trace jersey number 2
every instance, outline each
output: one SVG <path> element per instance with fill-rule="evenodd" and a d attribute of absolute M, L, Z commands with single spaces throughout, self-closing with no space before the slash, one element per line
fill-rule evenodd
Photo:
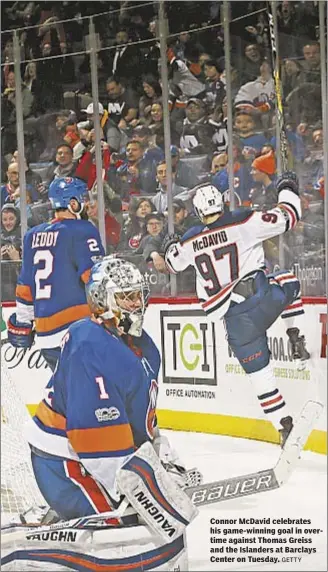
<path fill-rule="evenodd" d="M 53 256 L 50 250 L 39 250 L 35 252 L 33 260 L 34 266 L 42 262 L 44 267 L 36 270 L 35 277 L 35 282 L 36 288 L 35 299 L 49 299 L 51 296 L 51 285 L 49 284 L 41 286 L 41 282 L 47 279 L 51 274 L 53 270 Z"/>
<path fill-rule="evenodd" d="M 221 285 L 209 254 L 203 253 L 195 258 L 195 264 L 200 274 L 204 280 L 208 282 L 210 281 L 212 285 L 205 286 L 205 291 L 209 297 L 218 293 L 221 289 Z M 219 248 L 212 250 L 216 261 L 218 261 L 227 255 L 229 256 L 230 270 L 230 282 L 232 282 L 238 278 L 238 251 L 235 243 Z"/>

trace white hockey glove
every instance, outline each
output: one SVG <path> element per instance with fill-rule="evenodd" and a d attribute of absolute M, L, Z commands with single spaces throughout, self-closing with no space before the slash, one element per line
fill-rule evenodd
<path fill-rule="evenodd" d="M 177 453 L 171 446 L 166 436 L 162 435 L 158 432 L 158 435 L 154 438 L 153 445 L 156 452 L 165 469 L 179 485 L 183 489 L 188 487 L 200 485 L 203 481 L 203 476 L 197 468 L 194 468 L 187 470 L 179 458 Z"/>

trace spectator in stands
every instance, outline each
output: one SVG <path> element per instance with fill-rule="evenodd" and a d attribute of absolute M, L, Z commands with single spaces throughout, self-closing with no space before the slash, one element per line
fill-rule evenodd
<path fill-rule="evenodd" d="M 167 171 L 166 162 L 162 160 L 157 166 L 156 172 L 158 184 L 158 191 L 152 200 L 155 206 L 156 210 L 160 213 L 164 213 L 167 209 Z M 186 193 L 187 189 L 176 184 L 175 180 L 176 176 L 176 172 L 172 171 L 172 196 L 175 197 L 179 194 Z"/>
<path fill-rule="evenodd" d="M 242 162 L 242 158 L 239 147 L 234 144 L 233 147 L 233 155 L 234 159 L 233 172 L 234 190 L 237 206 L 249 206 L 250 202 L 250 192 L 253 185 L 253 181 L 248 168 L 247 165 Z M 229 172 L 228 157 L 227 152 L 213 156 L 211 173 L 212 175 L 212 182 L 224 195 L 224 199 L 227 204 L 230 201 L 229 190 L 230 185 L 229 180 Z"/>
<path fill-rule="evenodd" d="M 321 119 L 322 114 L 321 83 L 309 82 L 304 82 L 290 92 L 286 99 L 285 113 L 287 113 L 293 124 L 297 126 L 297 133 L 306 138 L 309 133 L 309 127 Z"/>
<path fill-rule="evenodd" d="M 107 130 L 110 129 L 111 125 L 112 125 L 109 119 L 109 116 L 108 111 L 106 111 L 101 103 L 99 101 L 98 105 L 99 115 L 100 126 L 103 132 L 106 142 L 107 140 Z M 90 103 L 87 107 L 86 109 L 82 109 L 81 111 L 86 113 L 87 117 L 87 121 L 88 121 L 93 124 L 94 124 L 94 108 L 93 103 Z"/>
<path fill-rule="evenodd" d="M 320 46 L 319 42 L 313 41 L 305 43 L 302 50 L 304 58 L 303 66 L 304 72 L 304 81 L 311 83 L 321 83 L 321 65 L 320 50 Z"/>
<path fill-rule="evenodd" d="M 143 254 L 146 261 L 151 261 L 157 271 L 161 272 L 165 271 L 164 253 L 162 247 L 164 238 L 168 233 L 168 224 L 166 223 L 162 231 L 157 236 L 153 236 L 151 240 L 148 241 L 144 248 Z M 174 229 L 175 233 L 181 237 L 190 228 L 198 224 L 198 219 L 192 214 L 190 214 L 186 206 L 185 202 L 179 199 L 173 199 Z"/>
<path fill-rule="evenodd" d="M 208 122 L 205 105 L 202 100 L 195 98 L 188 99 L 186 110 L 186 118 L 183 123 L 182 131 L 180 139 L 180 147 L 187 152 L 197 155 L 211 153 L 214 149 L 214 145 L 212 141 L 213 129 Z"/>
<path fill-rule="evenodd" d="M 312 187 L 320 177 L 323 171 L 324 152 L 323 145 L 323 126 L 321 121 L 313 126 L 311 136 L 312 134 L 312 145 L 308 149 L 308 155 L 304 161 L 304 166 L 306 171 L 308 184 L 309 183 Z"/>
<path fill-rule="evenodd" d="M 147 126 L 139 125 L 133 130 L 133 140 L 138 141 L 141 145 L 143 150 L 143 154 L 142 158 L 138 164 L 139 178 L 139 185 L 142 193 L 147 194 L 154 194 L 156 191 L 156 167 L 158 163 L 164 159 L 164 151 L 162 149 L 152 142 L 152 136 L 151 131 Z"/>
<path fill-rule="evenodd" d="M 284 97 L 286 98 L 294 89 L 302 84 L 305 80 L 303 67 L 301 63 L 296 59 L 289 58 L 284 61 L 282 71 L 282 81 Z"/>
<path fill-rule="evenodd" d="M 178 58 L 171 46 L 167 51 L 167 55 L 169 66 L 169 73 L 171 77 L 171 85 L 179 88 L 181 94 L 188 98 L 196 97 L 204 91 L 205 85 L 197 79 L 190 70 L 185 62 Z"/>
<path fill-rule="evenodd" d="M 139 247 L 141 240 L 146 233 L 145 221 L 145 217 L 155 210 L 155 207 L 152 201 L 143 197 L 132 197 L 129 206 L 129 217 L 124 227 L 124 231 L 122 234 L 120 244 L 118 250 L 120 252 L 126 250 L 134 251 Z"/>
<path fill-rule="evenodd" d="M 20 260 L 21 256 L 21 240 L 20 217 L 20 211 L 13 204 L 7 203 L 2 206 L 1 213 L 1 256 L 2 260 Z"/>
<path fill-rule="evenodd" d="M 91 190 L 96 180 L 97 175 L 96 172 L 95 143 L 96 138 L 95 129 L 92 129 L 87 132 L 85 143 L 85 150 L 75 170 L 75 176 L 84 180 L 87 184 L 89 190 Z M 104 138 L 103 132 L 101 129 L 101 134 L 102 166 L 103 180 L 104 180 L 106 173 L 110 166 L 110 152 L 109 147 Z"/>
<path fill-rule="evenodd" d="M 121 188 L 121 192 L 124 197 L 133 193 L 152 194 L 156 192 L 156 167 L 160 159 L 163 159 L 164 153 L 157 147 L 145 147 L 145 141 L 141 141 L 137 137 L 128 142 L 126 149 L 126 162 L 120 167 L 118 171 L 121 177 L 127 176 L 126 182 L 128 185 L 128 193 Z M 149 137 L 147 132 L 146 139 Z"/>
<path fill-rule="evenodd" d="M 139 141 L 143 147 L 144 153 L 143 158 L 146 158 L 157 163 L 164 158 L 164 154 L 163 150 L 154 143 L 151 131 L 148 126 L 142 125 L 137 125 L 133 132 L 133 139 Z"/>
<path fill-rule="evenodd" d="M 162 214 L 155 211 L 145 216 L 145 226 L 146 232 L 142 239 L 138 248 L 135 252 L 136 255 L 142 255 L 147 262 L 148 256 L 148 246 L 151 240 L 159 236 L 162 232 L 164 225 L 165 220 L 163 214 Z"/>
<path fill-rule="evenodd" d="M 43 183 L 40 174 L 32 170 L 29 165 L 25 157 L 24 159 L 25 177 L 26 183 L 31 191 L 31 197 L 33 202 L 40 199 L 45 200 L 47 197 L 47 191 L 46 187 Z M 11 163 L 19 163 L 19 155 L 18 150 L 15 150 L 11 159 Z"/>
<path fill-rule="evenodd" d="M 137 45 L 128 45 L 131 41 L 128 32 L 125 28 L 122 28 L 117 31 L 115 39 L 116 49 L 113 53 L 113 58 L 111 64 L 111 74 L 120 77 L 124 82 L 125 84 L 135 88 L 136 79 L 140 77 L 142 65 L 139 48 Z"/>
<path fill-rule="evenodd" d="M 227 153 L 219 153 L 215 152 L 213 156 L 211 166 L 211 173 L 214 177 L 215 174 L 224 170 L 228 163 L 228 157 Z M 213 178 L 212 181 L 213 183 Z"/>
<path fill-rule="evenodd" d="M 198 184 L 198 180 L 195 176 L 194 169 L 191 168 L 190 163 L 188 165 L 188 156 L 186 156 L 185 160 L 181 160 L 181 154 L 179 148 L 175 145 L 170 145 L 171 155 L 171 160 L 172 170 L 175 174 L 175 182 L 179 187 L 190 188 L 194 187 Z M 196 174 L 201 177 L 203 174 L 203 170 L 198 170 L 200 171 Z"/>
<path fill-rule="evenodd" d="M 209 112 L 213 112 L 215 107 L 222 104 L 223 99 L 225 95 L 225 86 L 221 79 L 221 75 L 222 71 L 217 61 L 213 59 L 205 61 L 204 68 L 203 67 L 206 81 L 205 84 L 205 101 Z"/>
<path fill-rule="evenodd" d="M 78 130 L 76 116 L 75 112 L 71 110 L 64 109 L 59 112 L 56 117 L 56 129 L 60 137 L 62 142 L 69 144 L 72 149 L 78 144 L 80 140 L 80 136 Z"/>
<path fill-rule="evenodd" d="M 1 207 L 6 203 L 16 203 L 20 198 L 20 190 L 19 171 L 19 167 L 17 162 L 13 162 L 9 164 L 7 171 L 7 176 L 8 182 L 1 186 Z M 37 194 L 30 185 L 27 184 L 26 187 L 27 198 L 27 202 L 30 203 L 37 199 L 35 198 L 34 191 Z"/>
<path fill-rule="evenodd" d="M 162 90 L 159 81 L 152 75 L 148 74 L 143 77 L 142 85 L 143 93 L 139 100 L 139 120 L 134 120 L 134 122 L 142 123 L 149 118 L 151 108 L 152 104 L 161 101 L 162 94 Z"/>
<path fill-rule="evenodd" d="M 42 112 L 43 108 L 42 95 L 42 86 L 37 76 L 37 67 L 35 62 L 31 61 L 26 66 L 24 74 L 24 84 L 34 97 L 32 108 L 33 115 L 38 115 Z"/>
<path fill-rule="evenodd" d="M 106 87 L 108 99 L 106 104 L 109 116 L 109 126 L 107 129 L 107 142 L 112 150 L 119 152 L 126 142 L 126 136 L 124 139 L 124 133 L 121 131 L 133 126 L 131 122 L 137 118 L 138 110 L 138 99 L 136 94 L 130 88 L 126 88 L 116 76 L 111 76 L 106 83 Z"/>
<path fill-rule="evenodd" d="M 46 174 L 45 180 L 48 186 L 54 178 L 67 177 L 74 176 L 76 166 L 73 160 L 73 151 L 71 147 L 66 143 L 62 143 L 57 146 L 55 158 L 54 163 L 51 165 L 49 167 Z"/>
<path fill-rule="evenodd" d="M 164 149 L 164 133 L 163 112 L 163 108 L 162 103 L 159 99 L 158 101 L 153 103 L 151 106 L 149 117 L 145 123 L 151 131 L 153 138 L 154 143 L 161 148 Z M 170 118 L 171 134 L 171 143 L 176 143 L 178 138 L 173 121 L 172 120 L 172 114 Z"/>
<path fill-rule="evenodd" d="M 20 210 L 12 204 L 5 204 L 1 210 L 1 234 L 0 238 L 1 242 L 1 301 L 12 301 L 15 297 L 15 288 L 19 272 L 19 265 L 12 262 L 18 262 L 21 258 L 21 240 L 20 217 Z"/>
<path fill-rule="evenodd" d="M 6 107 L 6 115 L 2 119 L 7 123 L 14 123 L 16 120 L 16 94 L 15 75 L 14 71 L 9 71 L 7 78 L 6 86 L 4 91 L 2 95 L 3 103 Z M 26 118 L 30 116 L 34 99 L 33 95 L 23 82 L 22 84 L 22 105 L 23 117 Z"/>
<path fill-rule="evenodd" d="M 269 62 L 264 60 L 260 66 L 260 75 L 253 81 L 242 85 L 237 94 L 234 102 L 235 108 L 241 109 L 250 113 L 258 115 L 269 113 L 274 109 L 275 89 L 271 66 Z"/>
<path fill-rule="evenodd" d="M 298 28 L 298 20 L 296 10 L 292 1 L 285 0 L 278 5 L 277 14 L 279 41 L 279 53 L 281 58 L 287 57 L 292 53 L 298 53 L 298 37 L 299 33 Z"/>
<path fill-rule="evenodd" d="M 138 109 L 138 99 L 135 93 L 130 88 L 126 88 L 117 76 L 111 76 L 106 83 L 106 88 L 108 96 L 108 112 L 111 120 L 121 129 L 126 128 L 130 123 L 133 120 L 137 117 Z"/>
<path fill-rule="evenodd" d="M 256 126 L 256 120 L 254 116 L 244 111 L 236 111 L 234 122 L 234 129 L 239 138 L 239 144 L 242 149 L 242 153 L 246 161 L 247 160 L 253 159 L 267 141 L 266 137 L 264 136 L 263 132 L 257 131 Z"/>
<path fill-rule="evenodd" d="M 212 136 L 212 140 L 213 144 L 218 152 L 226 152 L 228 145 L 227 116 L 227 100 L 226 95 L 223 99 L 222 104 L 215 106 L 213 112 L 209 117 L 208 125 L 212 126 L 213 131 Z"/>
<path fill-rule="evenodd" d="M 257 157 L 252 163 L 252 167 L 251 174 L 257 186 L 252 190 L 250 196 L 252 207 L 258 210 L 266 210 L 271 208 L 276 205 L 278 196 L 274 182 L 274 178 L 276 171 L 276 165 L 274 153 L 270 152 L 269 154 Z"/>
<path fill-rule="evenodd" d="M 304 141 L 301 135 L 297 132 L 293 123 L 285 112 L 285 117 L 286 133 L 289 146 L 289 158 L 291 163 L 295 166 L 299 163 L 303 162 L 306 155 L 306 149 Z M 271 138 L 269 147 L 272 147 L 275 152 L 276 148 L 276 134 Z M 275 116 L 272 117 L 273 128 L 275 128 L 276 120 Z"/>
<path fill-rule="evenodd" d="M 240 76 L 240 80 L 241 84 L 253 81 L 259 76 L 260 70 L 260 66 L 263 58 L 260 46 L 258 44 L 250 43 L 245 46 L 244 58 L 242 60 L 239 72 Z"/>

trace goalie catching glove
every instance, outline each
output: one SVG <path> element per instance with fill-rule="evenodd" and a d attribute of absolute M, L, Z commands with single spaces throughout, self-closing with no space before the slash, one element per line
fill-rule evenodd
<path fill-rule="evenodd" d="M 35 334 L 32 323 L 22 323 L 17 321 L 17 317 L 16 312 L 9 317 L 7 324 L 8 340 L 14 347 L 21 348 L 29 349 L 33 345 Z"/>
<path fill-rule="evenodd" d="M 172 449 L 166 436 L 162 435 L 158 433 L 153 440 L 153 446 L 164 468 L 182 489 L 202 484 L 203 480 L 203 476 L 197 468 L 194 468 L 187 470 L 180 460 L 176 451 Z"/>

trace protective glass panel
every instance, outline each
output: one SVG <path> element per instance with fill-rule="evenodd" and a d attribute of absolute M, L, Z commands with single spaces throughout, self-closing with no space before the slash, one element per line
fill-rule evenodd
<path fill-rule="evenodd" d="M 170 293 L 170 280 L 163 262 L 163 244 L 168 228 L 166 165 L 164 159 L 164 133 L 158 7 L 156 2 L 130 3 L 56 4 L 49 13 L 30 3 L 25 12 L 2 6 L 2 201 L 13 207 L 2 214 L 2 299 L 13 298 L 21 251 L 19 215 L 20 210 L 13 43 L 13 30 L 17 29 L 20 45 L 23 121 L 19 131 L 24 134 L 28 228 L 53 217 L 47 191 L 55 175 L 76 175 L 86 180 L 90 196 L 88 212 L 91 221 L 99 227 L 99 218 L 104 221 L 106 251 L 131 258 L 148 273 L 151 290 L 156 295 Z M 199 183 L 209 180 L 218 187 L 229 205 L 229 181 L 226 83 L 223 20 L 218 2 L 166 2 L 167 26 L 166 64 L 168 68 L 173 194 L 173 213 L 175 230 L 179 235 L 198 222 L 193 211 L 191 190 Z M 292 269 L 301 280 L 303 295 L 325 295 L 324 205 L 322 108 L 320 51 L 318 43 L 318 8 L 314 2 L 284 3 L 278 8 L 278 37 L 285 116 L 289 143 L 289 166 L 299 174 L 304 215 L 296 231 L 265 243 L 266 264 L 269 271 L 284 267 Z M 280 154 L 276 123 L 271 51 L 266 3 L 230 2 L 230 20 L 233 170 L 235 207 L 261 209 L 274 205 L 277 199 L 275 184 Z M 104 210 L 98 205 L 93 99 L 95 81 L 98 89 L 101 148 L 101 174 L 104 196 Z M 178 295 L 192 294 L 196 291 L 193 270 L 178 276 Z M 91 42 L 90 16 L 93 21 L 95 36 Z M 93 48 L 96 54 L 94 67 L 90 52 Z"/>

